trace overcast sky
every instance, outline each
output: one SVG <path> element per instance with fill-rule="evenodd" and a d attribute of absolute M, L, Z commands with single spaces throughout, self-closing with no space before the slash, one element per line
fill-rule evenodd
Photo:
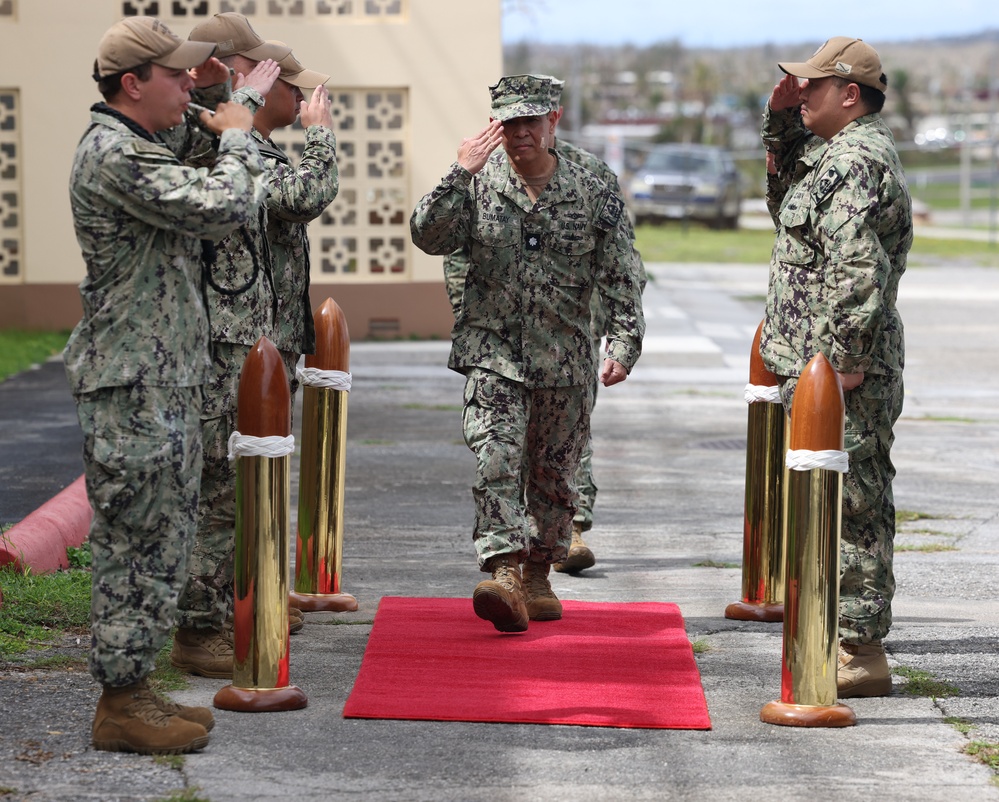
<path fill-rule="evenodd" d="M 524 40 L 557 43 L 633 44 L 646 45 L 656 42 L 678 40 L 687 47 L 722 47 L 744 45 L 815 42 L 816 47 L 832 35 L 858 36 L 876 46 L 880 42 L 999 30 L 999 0 L 852 0 L 777 2 L 770 0 L 503 0 L 503 42 L 508 44 Z"/>

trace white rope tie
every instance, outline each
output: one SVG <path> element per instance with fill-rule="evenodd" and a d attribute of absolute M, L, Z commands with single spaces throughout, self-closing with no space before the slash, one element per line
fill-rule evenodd
<path fill-rule="evenodd" d="M 829 450 L 815 451 L 802 449 L 800 450 L 787 450 L 786 455 L 786 467 L 791 470 L 802 471 L 807 471 L 815 469 L 822 469 L 831 470 L 841 473 L 847 473 L 849 469 L 848 452 L 838 450 Z"/>
<path fill-rule="evenodd" d="M 256 437 L 241 434 L 235 430 L 231 435 L 228 442 L 228 461 L 233 461 L 238 457 L 262 456 L 275 458 L 285 456 L 294 453 L 295 445 L 294 436 L 278 436 Z"/>
<path fill-rule="evenodd" d="M 779 391 L 779 387 L 775 385 L 770 386 L 747 384 L 744 393 L 744 398 L 747 403 L 763 402 L 776 403 L 781 403 Z"/>
<path fill-rule="evenodd" d="M 297 370 L 297 376 L 302 385 L 314 387 L 350 392 L 352 377 L 350 373 L 339 371 L 327 371 L 316 368 L 305 367 Z"/>

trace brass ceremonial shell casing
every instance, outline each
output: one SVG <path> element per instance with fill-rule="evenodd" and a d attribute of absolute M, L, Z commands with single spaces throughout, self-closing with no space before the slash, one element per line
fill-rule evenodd
<path fill-rule="evenodd" d="M 852 709 L 837 702 L 840 536 L 842 512 L 842 475 L 837 471 L 818 468 L 806 471 L 792 470 L 787 473 L 787 553 L 781 681 L 781 700 L 769 703 L 761 710 L 760 720 L 774 724 L 815 727 L 842 727 L 856 723 Z M 838 378 L 825 356 L 820 353 L 810 361 L 800 378 L 792 402 L 789 448 L 795 450 L 842 451 L 844 446 L 844 400 Z"/>
<path fill-rule="evenodd" d="M 234 579 L 234 650 L 233 683 L 217 692 L 214 703 L 217 708 L 256 712 L 298 709 L 308 704 L 303 691 L 289 684 L 289 643 L 288 598 L 290 507 L 290 454 L 281 457 L 241 456 L 236 459 L 236 509 Z M 246 437 L 288 437 L 291 433 L 291 400 L 286 371 L 278 350 L 265 338 L 259 340 L 246 358 L 241 375 L 238 394 L 237 430 Z"/>
<path fill-rule="evenodd" d="M 343 551 L 347 408 L 349 393 L 343 390 L 303 386 L 302 434 L 295 577 L 291 601 L 304 611 L 355 611 L 358 607 L 355 597 L 342 591 L 342 555 Z M 332 299 L 327 299 L 314 314 L 317 345 L 315 354 L 306 356 L 306 368 L 349 373 L 349 336 L 343 312 Z"/>
<path fill-rule="evenodd" d="M 774 622 L 783 619 L 785 545 L 784 526 L 784 492 L 786 437 L 786 416 L 780 403 L 756 401 L 748 404 L 742 583 L 742 599 L 726 606 L 725 617 L 729 619 Z M 756 386 L 777 387 L 777 377 L 765 368 L 759 349 L 762 322 L 755 333 L 750 356 L 750 384 Z"/>

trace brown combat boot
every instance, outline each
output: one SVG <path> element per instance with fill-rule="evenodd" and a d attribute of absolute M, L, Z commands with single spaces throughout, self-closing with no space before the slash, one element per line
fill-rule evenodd
<path fill-rule="evenodd" d="M 294 634 L 300 631 L 304 626 L 304 615 L 301 609 L 289 605 L 288 611 L 289 617 L 289 634 Z"/>
<path fill-rule="evenodd" d="M 891 673 L 881 641 L 873 641 L 866 644 L 853 644 L 841 642 L 839 650 L 839 662 L 837 675 L 838 695 L 841 698 L 889 696 L 892 689 Z"/>
<path fill-rule="evenodd" d="M 573 521 L 571 542 L 567 558 L 564 562 L 552 564 L 555 571 L 567 573 L 575 573 L 594 566 L 596 562 L 594 554 L 582 539 L 582 523 Z"/>
<path fill-rule="evenodd" d="M 92 728 L 92 744 L 95 749 L 103 751 L 133 752 L 152 755 L 181 754 L 203 749 L 208 743 L 209 736 L 204 726 L 175 715 L 171 715 L 161 709 L 158 698 L 143 682 L 121 687 L 105 686 L 98 702 Z"/>
<path fill-rule="evenodd" d="M 186 672 L 210 678 L 231 679 L 233 675 L 233 664 L 234 656 L 233 633 L 231 627 L 225 626 L 221 632 L 211 629 L 177 628 L 170 657 L 171 665 Z"/>
<path fill-rule="evenodd" d="M 549 621 L 561 619 L 563 610 L 561 603 L 554 593 L 549 582 L 549 564 L 530 560 L 523 564 L 523 582 L 525 603 L 530 620 Z"/>
<path fill-rule="evenodd" d="M 473 608 L 477 616 L 492 623 L 496 629 L 502 632 L 519 632 L 526 631 L 528 627 L 528 615 L 525 605 L 519 564 L 514 555 L 505 554 L 491 557 L 485 565 L 492 575 L 492 579 L 482 581 L 476 587 L 473 593 Z"/>
<path fill-rule="evenodd" d="M 152 691 L 160 710 L 171 716 L 177 716 L 183 719 L 203 726 L 207 732 L 211 731 L 215 724 L 213 713 L 209 708 L 198 706 L 188 706 L 177 703 L 164 694 Z M 145 683 L 146 679 L 140 682 Z"/>

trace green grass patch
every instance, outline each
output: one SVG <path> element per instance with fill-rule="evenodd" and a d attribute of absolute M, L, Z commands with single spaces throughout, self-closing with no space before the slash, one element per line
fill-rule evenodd
<path fill-rule="evenodd" d="M 769 230 L 741 229 L 733 231 L 708 229 L 697 225 L 684 226 L 670 223 L 662 226 L 643 225 L 636 228 L 636 245 L 646 263 L 666 262 L 769 264 L 774 241 L 774 233 Z M 933 264 L 957 262 L 985 266 L 999 266 L 999 249 L 986 242 L 957 239 L 938 239 L 917 235 L 909 255 L 911 264 Z"/>
<path fill-rule="evenodd" d="M 908 552 L 931 553 L 959 551 L 958 547 L 950 544 L 931 543 L 918 545 L 912 544 L 896 544 L 894 548 L 894 552 Z"/>
<path fill-rule="evenodd" d="M 969 755 L 975 758 L 990 768 L 994 773 L 999 774 L 999 743 L 976 740 L 968 744 L 965 748 L 965 752 Z"/>
<path fill-rule="evenodd" d="M 902 666 L 893 669 L 893 673 L 908 680 L 902 688 L 905 693 L 915 696 L 935 698 L 953 697 L 959 695 L 960 689 L 956 686 L 947 682 L 938 680 L 929 672 Z"/>
<path fill-rule="evenodd" d="M 33 332 L 8 330 L 0 332 L 0 380 L 21 372 L 61 352 L 69 336 L 69 332 Z"/>
<path fill-rule="evenodd" d="M 691 643 L 693 654 L 702 654 L 711 650 L 712 648 L 708 642 L 702 639 L 699 639 Z"/>
<path fill-rule="evenodd" d="M 18 571 L 9 566 L 0 570 L 0 587 L 5 602 L 0 607 L 0 662 L 4 662 L 33 650 L 57 644 L 66 634 L 83 634 L 89 630 L 90 610 L 91 576 L 88 571 L 80 570 L 59 571 L 49 574 L 33 574 L 29 571 Z"/>
<path fill-rule="evenodd" d="M 914 511 L 896 509 L 895 518 L 897 524 L 929 519 L 934 519 L 938 517 L 930 514 Z"/>
<path fill-rule="evenodd" d="M 463 406 L 454 404 L 433 404 L 413 403 L 403 404 L 403 408 L 408 409 L 435 411 L 459 412 L 463 411 Z"/>
<path fill-rule="evenodd" d="M 711 230 L 695 224 L 687 226 L 671 223 L 659 226 L 643 225 L 636 228 L 636 245 L 645 263 L 664 262 L 700 262 L 769 264 L 775 234 L 765 230 Z"/>
<path fill-rule="evenodd" d="M 696 567 L 704 567 L 721 569 L 724 568 L 729 569 L 742 567 L 739 563 L 725 562 L 720 562 L 712 560 L 705 560 L 692 564 Z"/>
<path fill-rule="evenodd" d="M 959 717 L 952 716 L 950 717 L 945 717 L 943 722 L 950 725 L 959 732 L 966 735 L 974 728 L 974 725 L 966 719 Z"/>
<path fill-rule="evenodd" d="M 363 439 L 359 441 L 361 445 L 388 446 L 394 445 L 394 441 L 389 440 L 375 439 Z"/>
<path fill-rule="evenodd" d="M 158 765 L 177 771 L 183 770 L 185 763 L 185 755 L 157 755 L 153 757 L 153 762 Z"/>

